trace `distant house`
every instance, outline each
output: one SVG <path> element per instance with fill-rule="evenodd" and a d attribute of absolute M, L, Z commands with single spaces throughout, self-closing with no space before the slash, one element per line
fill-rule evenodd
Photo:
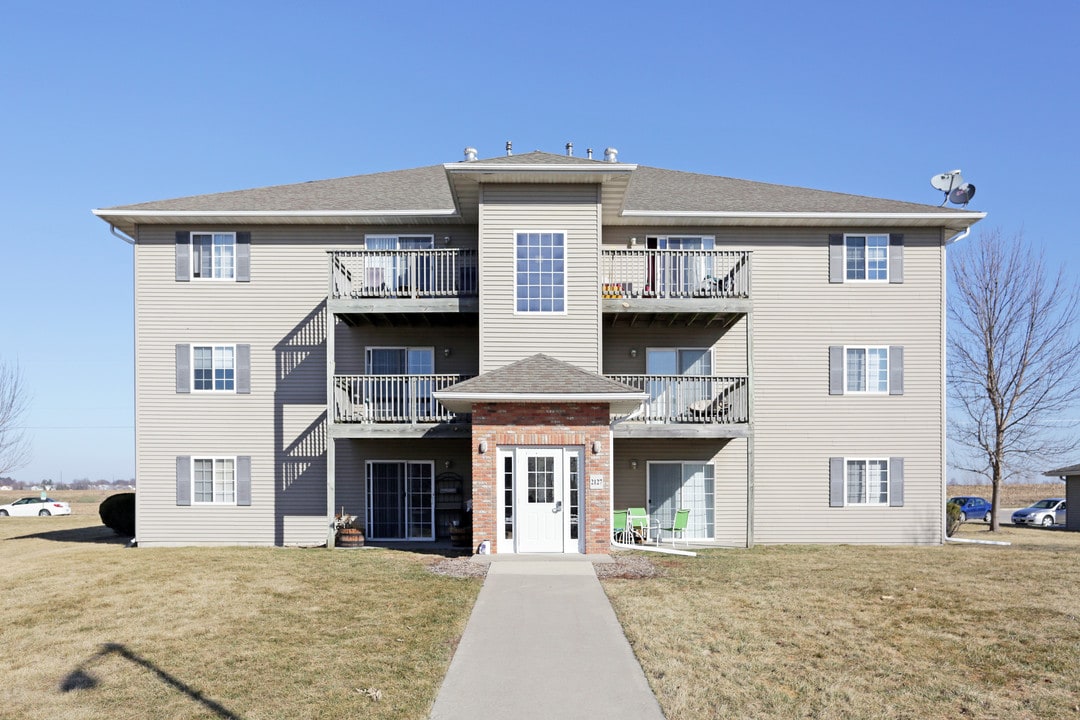
<path fill-rule="evenodd" d="M 669 523 L 678 508 L 690 509 L 690 538 L 729 547 L 765 543 L 942 543 L 945 490 L 943 346 L 946 248 L 983 213 L 719 177 L 619 162 L 613 149 L 603 161 L 541 152 L 478 159 L 470 148 L 464 161 L 344 178 L 143 203 L 93 211 L 134 243 L 137 515 L 139 546 L 190 544 L 313 544 L 326 542 L 336 512 L 359 516 L 371 540 L 436 540 L 471 518 L 473 544 L 490 539 L 495 552 L 601 553 L 609 548 L 613 508 L 644 507 L 655 522 Z"/>
<path fill-rule="evenodd" d="M 1065 526 L 1067 530 L 1080 531 L 1080 463 L 1069 466 L 1048 471 L 1043 475 L 1059 478 L 1066 482 L 1066 521 Z M 1071 513 L 1068 508 L 1072 508 Z"/>

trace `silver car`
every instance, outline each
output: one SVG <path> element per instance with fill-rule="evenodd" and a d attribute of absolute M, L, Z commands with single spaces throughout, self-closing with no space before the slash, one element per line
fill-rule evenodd
<path fill-rule="evenodd" d="M 1064 498 L 1047 498 L 1039 501 L 1026 508 L 1015 511 L 1011 517 L 1013 525 L 1040 525 L 1044 527 L 1052 527 L 1055 523 L 1064 524 L 1066 520 L 1066 502 Z"/>

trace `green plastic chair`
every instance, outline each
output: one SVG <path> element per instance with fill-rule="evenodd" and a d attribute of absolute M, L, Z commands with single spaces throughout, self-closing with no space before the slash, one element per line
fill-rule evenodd
<path fill-rule="evenodd" d="M 670 533 L 672 545 L 674 548 L 677 534 L 683 539 L 685 545 L 688 547 L 689 543 L 686 537 L 686 531 L 690 509 L 677 509 L 672 524 L 668 527 L 662 527 L 657 539 L 657 546 L 659 544 L 664 532 Z"/>
<path fill-rule="evenodd" d="M 632 533 L 643 540 L 648 537 L 648 516 L 644 507 L 635 508 L 631 507 L 627 510 L 630 527 Z"/>
<path fill-rule="evenodd" d="M 628 519 L 628 514 L 626 510 L 614 511 L 612 528 L 613 532 L 613 540 L 618 543 L 627 544 L 630 539 L 630 527 Z"/>

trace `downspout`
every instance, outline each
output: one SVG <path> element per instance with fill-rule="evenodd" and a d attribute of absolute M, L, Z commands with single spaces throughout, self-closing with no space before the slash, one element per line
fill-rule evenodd
<path fill-rule="evenodd" d="M 964 229 L 964 230 L 950 238 L 945 241 L 945 245 L 947 246 L 954 243 L 964 239 L 970 234 L 971 230 L 971 225 Z"/>
<path fill-rule="evenodd" d="M 133 246 L 136 244 L 136 241 L 128 235 L 124 234 L 120 231 L 118 231 L 116 227 L 110 223 L 110 232 L 116 237 Z"/>

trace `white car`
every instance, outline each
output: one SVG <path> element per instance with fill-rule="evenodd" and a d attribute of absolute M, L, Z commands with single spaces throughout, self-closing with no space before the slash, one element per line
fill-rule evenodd
<path fill-rule="evenodd" d="M 1064 498 L 1047 498 L 1039 501 L 1026 508 L 1015 511 L 1011 518 L 1014 525 L 1040 525 L 1044 527 L 1052 527 L 1055 523 L 1064 524 L 1066 520 L 1066 502 Z"/>
<path fill-rule="evenodd" d="M 54 500 L 50 498 L 42 499 L 38 497 L 25 497 L 6 505 L 0 506 L 0 517 L 7 516 L 28 516 L 71 515 L 71 509 L 68 503 Z"/>

